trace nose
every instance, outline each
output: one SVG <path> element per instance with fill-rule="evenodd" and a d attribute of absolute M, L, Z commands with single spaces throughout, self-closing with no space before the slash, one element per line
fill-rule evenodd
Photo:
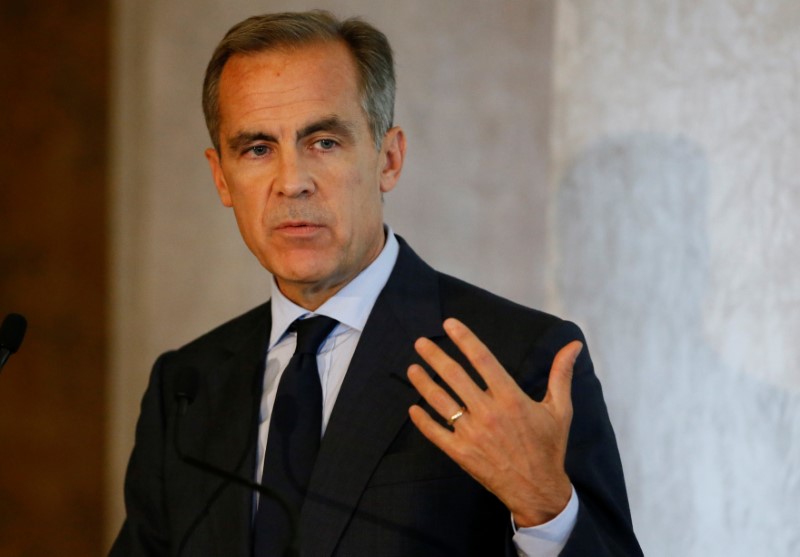
<path fill-rule="evenodd" d="M 305 195 L 309 195 L 315 191 L 315 188 L 305 164 L 303 164 L 302 159 L 295 150 L 289 149 L 285 149 L 281 154 L 278 167 L 276 181 L 276 187 L 279 193 L 288 197 L 299 197 Z"/>

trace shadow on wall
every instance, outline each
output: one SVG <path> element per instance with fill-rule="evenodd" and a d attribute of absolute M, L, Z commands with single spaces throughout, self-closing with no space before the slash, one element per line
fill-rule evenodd
<path fill-rule="evenodd" d="M 634 523 L 647 556 L 791 556 L 800 554 L 800 533 L 795 520 L 800 494 L 800 397 L 727 368 L 703 335 L 703 307 L 709 281 L 708 213 L 709 175 L 707 158 L 698 146 L 685 138 L 642 133 L 604 139 L 590 146 L 569 165 L 557 195 L 556 231 L 559 257 L 556 278 L 563 311 L 585 327 L 618 436 L 630 494 Z"/>

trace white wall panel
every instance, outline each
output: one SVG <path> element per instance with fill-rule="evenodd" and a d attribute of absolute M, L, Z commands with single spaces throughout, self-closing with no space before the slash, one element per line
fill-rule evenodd
<path fill-rule="evenodd" d="M 614 0 L 609 2 L 574 1 L 558 2 L 552 139 L 555 200 L 553 271 L 555 306 L 586 325 L 622 449 L 636 528 L 648 556 L 790 556 L 800 554 L 800 535 L 795 509 L 800 496 L 800 314 L 798 241 L 800 201 L 800 113 L 797 108 L 800 61 L 800 9 L 795 2 L 711 0 L 692 2 Z"/>

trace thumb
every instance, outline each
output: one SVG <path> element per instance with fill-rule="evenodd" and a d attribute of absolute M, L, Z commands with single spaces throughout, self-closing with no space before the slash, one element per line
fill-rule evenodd
<path fill-rule="evenodd" d="M 571 342 L 561 349 L 556 355 L 553 361 L 548 382 L 548 388 L 547 397 L 551 400 L 553 405 L 561 412 L 571 414 L 572 407 L 571 396 L 571 389 L 574 365 L 579 355 L 583 348 L 583 344 L 577 340 Z"/>

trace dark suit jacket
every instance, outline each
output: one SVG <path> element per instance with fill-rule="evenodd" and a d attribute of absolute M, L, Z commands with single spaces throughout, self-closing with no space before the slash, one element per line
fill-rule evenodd
<path fill-rule="evenodd" d="M 513 303 L 431 269 L 401 240 L 400 254 L 393 273 L 373 309 L 352 360 L 325 433 L 300 520 L 302 555 L 354 557 L 499 556 L 512 554 L 510 514 L 500 502 L 421 435 L 408 419 L 408 407 L 421 399 L 404 375 L 410 363 L 421 361 L 412 348 L 416 337 L 429 337 L 464 362 L 441 328 L 444 317 L 457 317 L 474 330 L 532 398 L 541 399 L 546 389 L 548 374 L 555 353 L 572 339 L 584 339 L 575 325 Z M 127 518 L 112 549 L 111 556 L 250 557 L 252 492 L 186 465 L 176 456 L 175 439 L 183 452 L 247 477 L 253 476 L 256 427 L 265 354 L 271 323 L 268 303 L 225 324 L 175 352 L 164 354 L 156 363 L 142 406 L 125 486 Z M 562 556 L 625 556 L 642 554 L 633 533 L 617 446 L 588 352 L 585 348 L 576 364 L 573 388 L 574 415 L 565 466 L 580 499 L 579 519 Z M 177 372 L 186 367 L 198 369 L 200 381 L 197 397 L 181 419 L 179 435 L 175 436 L 176 418 L 175 385 Z"/>

